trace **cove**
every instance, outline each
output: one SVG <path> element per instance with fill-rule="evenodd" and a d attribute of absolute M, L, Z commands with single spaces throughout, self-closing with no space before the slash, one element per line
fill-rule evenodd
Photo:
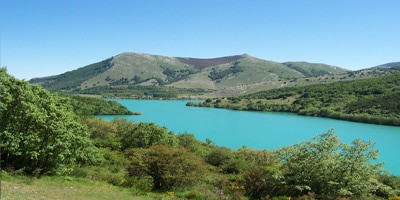
<path fill-rule="evenodd" d="M 299 142 L 309 140 L 318 134 L 326 132 L 331 129 L 334 129 L 336 134 L 346 143 L 350 143 L 355 139 L 360 139 L 374 142 L 376 147 L 379 151 L 378 161 L 385 163 L 383 167 L 395 175 L 400 175 L 400 159 L 397 157 L 400 151 L 400 127 L 377 125 L 352 122 L 317 117 L 301 116 L 295 114 L 285 113 L 263 112 L 235 111 L 222 109 L 195 107 L 186 107 L 187 100 L 131 100 L 113 99 L 134 112 L 142 112 L 141 116 L 98 116 L 106 120 L 111 120 L 117 117 L 126 118 L 135 122 L 153 122 L 159 125 L 164 126 L 175 133 L 182 133 L 186 132 L 194 134 L 197 139 L 204 141 L 208 138 L 220 146 L 224 146 L 235 149 L 245 146 L 249 148 L 262 149 L 274 149 L 295 144 Z"/>

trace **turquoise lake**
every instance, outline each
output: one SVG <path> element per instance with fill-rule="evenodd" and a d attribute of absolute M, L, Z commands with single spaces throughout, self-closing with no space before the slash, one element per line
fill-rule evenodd
<path fill-rule="evenodd" d="M 357 138 L 374 142 L 376 147 L 379 151 L 379 162 L 384 162 L 384 168 L 396 175 L 400 175 L 400 159 L 397 157 L 400 152 L 400 127 L 376 125 L 359 123 L 315 117 L 302 116 L 286 113 L 261 112 L 236 111 L 221 109 L 190 107 L 184 105 L 189 101 L 183 100 L 118 100 L 117 101 L 134 112 L 142 112 L 141 116 L 101 116 L 102 119 L 111 120 L 116 117 L 126 118 L 135 122 L 152 122 L 166 127 L 175 133 L 182 133 L 186 132 L 194 134 L 197 139 L 204 141 L 208 138 L 218 145 L 235 149 L 245 146 L 249 148 L 262 149 L 270 149 L 270 150 L 308 140 L 320 133 L 333 129 L 343 142 L 349 143 Z"/>

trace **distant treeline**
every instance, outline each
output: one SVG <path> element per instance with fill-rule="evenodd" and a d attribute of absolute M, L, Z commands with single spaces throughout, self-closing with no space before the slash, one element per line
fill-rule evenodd
<path fill-rule="evenodd" d="M 299 87 L 290 87 L 260 92 L 244 96 L 220 99 L 209 99 L 204 102 L 195 104 L 191 103 L 187 105 L 233 109 L 238 110 L 265 111 L 276 111 L 297 113 L 301 115 L 319 116 L 324 117 L 369 123 L 391 125 L 400 125 L 400 73 L 376 78 L 349 81 L 326 84 L 322 84 Z"/>
<path fill-rule="evenodd" d="M 208 91 L 202 89 L 188 88 L 189 89 L 183 88 L 179 88 L 163 86 L 139 86 L 132 84 L 127 85 L 129 86 L 98 86 L 82 90 L 74 91 L 77 93 L 81 94 L 100 95 L 104 97 L 127 98 L 163 98 L 170 99 L 179 98 L 180 95 L 188 96 L 193 95 L 199 95 L 204 93 Z"/>
<path fill-rule="evenodd" d="M 107 100 L 100 98 L 89 97 L 81 96 L 67 94 L 63 94 L 61 95 L 67 97 L 70 99 L 70 103 L 73 107 L 76 114 L 87 116 L 98 115 L 129 115 L 140 114 L 138 113 L 134 113 L 129 110 L 125 107 L 115 101 Z"/>

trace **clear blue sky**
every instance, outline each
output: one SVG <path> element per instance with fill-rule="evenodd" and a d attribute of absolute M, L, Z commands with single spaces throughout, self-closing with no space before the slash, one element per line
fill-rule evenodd
<path fill-rule="evenodd" d="M 58 74 L 102 60 L 123 52 L 139 52 L 171 56 L 197 57 L 206 58 L 246 53 L 259 58 L 281 62 L 288 61 L 304 61 L 330 64 L 350 69 L 361 69 L 389 62 L 400 61 L 400 0 L 261 0 L 257 1 L 247 0 L 153 0 L 92 0 L 0 0 L 1 66 L 7 66 L 9 73 L 21 79 L 27 79 Z"/>

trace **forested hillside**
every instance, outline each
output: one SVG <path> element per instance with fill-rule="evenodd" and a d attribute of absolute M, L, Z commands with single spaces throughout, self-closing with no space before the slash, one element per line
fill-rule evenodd
<path fill-rule="evenodd" d="M 233 109 L 238 110 L 269 111 L 275 111 L 292 112 L 305 115 L 317 116 L 340 119 L 369 123 L 392 125 L 400 125 L 400 73 L 396 74 L 362 80 L 346 81 L 328 84 L 324 84 L 298 87 L 290 87 L 260 92 L 235 98 L 229 98 L 208 100 L 202 103 L 194 104 L 188 104 L 190 105 Z"/>
<path fill-rule="evenodd" d="M 80 96 L 67 94 L 64 94 L 60 95 L 69 98 L 70 102 L 74 109 L 74 112 L 80 115 L 86 116 L 101 115 L 131 115 L 140 114 L 138 113 L 134 113 L 115 101 L 108 100 L 108 101 L 101 98 L 99 98 Z"/>

